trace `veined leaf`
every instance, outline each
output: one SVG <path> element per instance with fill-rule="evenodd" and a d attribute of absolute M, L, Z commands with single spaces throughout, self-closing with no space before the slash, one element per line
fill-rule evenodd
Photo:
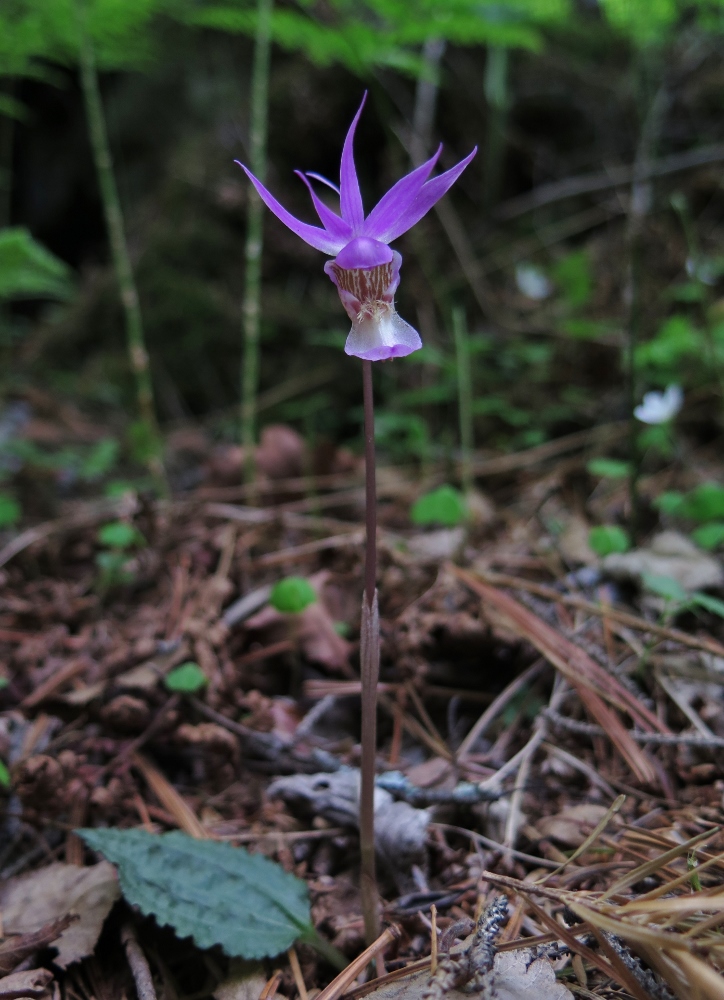
<path fill-rule="evenodd" d="M 255 959 L 276 955 L 288 949 L 297 939 L 317 944 L 317 936 L 311 921 L 307 885 L 267 858 L 224 843 L 194 839 L 179 831 L 158 835 L 135 829 L 85 829 L 78 832 L 88 846 L 100 852 L 117 867 L 122 891 L 128 902 L 138 907 L 144 915 L 154 915 L 160 925 L 170 925 L 180 937 L 191 937 L 200 948 L 209 948 L 219 944 L 229 956 Z"/>

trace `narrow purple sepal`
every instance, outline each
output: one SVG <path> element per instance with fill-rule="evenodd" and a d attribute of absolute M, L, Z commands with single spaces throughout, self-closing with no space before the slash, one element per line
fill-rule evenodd
<path fill-rule="evenodd" d="M 351 124 L 344 143 L 341 160 L 340 179 L 340 190 L 341 212 L 342 218 L 356 230 L 360 230 L 364 222 L 364 212 L 359 183 L 354 162 L 353 145 L 356 128 L 367 98 L 367 92 L 365 92 L 360 106 Z"/>
<path fill-rule="evenodd" d="M 386 193 L 372 210 L 364 222 L 363 231 L 365 235 L 383 242 L 390 242 L 387 235 L 404 211 L 409 208 L 420 191 L 440 156 L 442 149 L 441 145 L 430 159 L 401 179 Z"/>
<path fill-rule="evenodd" d="M 421 189 L 412 203 L 400 216 L 385 236 L 386 241 L 392 242 L 416 224 L 444 195 L 461 174 L 477 153 L 477 146 L 472 152 L 455 166 L 444 173 L 426 182 Z"/>
<path fill-rule="evenodd" d="M 327 178 L 316 172 L 307 171 L 306 176 L 312 180 L 316 180 L 327 186 L 336 193 L 339 198 L 340 195 L 340 191 L 339 187 Z"/>
<path fill-rule="evenodd" d="M 332 236 L 346 241 L 351 239 L 353 234 L 351 226 L 325 205 L 317 196 L 311 184 L 303 172 L 296 170 L 295 172 L 306 185 L 311 197 L 316 211 L 325 229 Z"/>
<path fill-rule="evenodd" d="M 333 237 L 325 230 L 305 223 L 295 217 L 284 208 L 255 176 L 240 161 L 235 161 L 245 172 L 253 184 L 262 200 L 278 219 L 303 240 L 317 249 L 332 256 L 336 255 L 342 248 L 346 241 L 342 239 Z"/>

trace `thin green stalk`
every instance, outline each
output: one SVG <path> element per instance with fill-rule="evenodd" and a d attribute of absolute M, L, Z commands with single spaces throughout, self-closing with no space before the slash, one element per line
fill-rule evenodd
<path fill-rule="evenodd" d="M 241 438 L 245 456 L 244 477 L 249 484 L 254 478 L 254 448 L 256 433 L 257 399 L 259 372 L 259 345 L 261 305 L 261 268 L 263 244 L 263 204 L 253 186 L 249 185 L 247 235 L 245 251 L 245 285 L 243 309 L 243 336 L 244 346 L 241 379 Z M 257 0 L 257 23 L 252 74 L 250 126 L 250 169 L 261 181 L 265 179 L 267 148 L 269 75 L 273 0 Z"/>
<path fill-rule="evenodd" d="M 628 310 L 626 329 L 626 355 L 625 359 L 630 428 L 630 455 L 629 498 L 630 510 L 629 525 L 631 538 L 635 542 L 640 531 L 641 504 L 638 486 L 642 458 L 638 440 L 638 427 L 633 412 L 639 397 L 636 355 L 642 332 L 643 312 L 641 293 L 641 281 L 643 266 L 645 221 L 650 209 L 653 195 L 650 177 L 650 165 L 661 130 L 669 99 L 665 82 L 661 82 L 650 104 L 643 122 L 635 159 L 626 236 L 628 255 L 628 269 L 625 293 Z"/>
<path fill-rule="evenodd" d="M 145 344 L 140 305 L 125 234 L 124 221 L 114 171 L 100 91 L 93 42 L 87 30 L 83 0 L 77 0 L 76 6 L 79 27 L 81 80 L 90 137 L 110 243 L 113 262 L 125 317 L 127 341 L 130 364 L 135 380 L 141 436 L 147 455 L 147 465 L 162 492 L 166 492 L 166 483 L 161 456 L 162 452 L 161 441 L 156 419 L 149 359 Z"/>
<path fill-rule="evenodd" d="M 502 177 L 505 148 L 506 124 L 509 105 L 508 71 L 509 57 L 508 48 L 491 45 L 488 49 L 484 80 L 484 91 L 488 107 L 488 118 L 485 145 L 483 204 L 485 211 L 489 212 L 499 199 Z"/>
<path fill-rule="evenodd" d="M 15 124 L 13 118 L 7 114 L 0 114 L 0 229 L 10 225 L 11 219 L 12 168 Z M 12 98 L 15 81 L 11 78 L 0 83 L 0 95 Z"/>
<path fill-rule="evenodd" d="M 472 388 L 469 341 L 465 312 L 462 307 L 455 307 L 452 312 L 452 324 L 455 344 L 457 377 L 458 405 L 461 454 L 460 470 L 463 489 L 466 494 L 471 493 L 473 486 L 473 461 L 474 439 L 472 404 Z"/>

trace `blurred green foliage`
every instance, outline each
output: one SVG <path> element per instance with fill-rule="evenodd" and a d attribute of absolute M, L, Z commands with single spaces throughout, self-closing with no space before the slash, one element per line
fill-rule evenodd
<path fill-rule="evenodd" d="M 588 538 L 589 546 L 598 556 L 603 557 L 615 553 L 625 553 L 630 547 L 630 540 L 626 531 L 618 525 L 602 525 L 591 528 Z"/>
<path fill-rule="evenodd" d="M 208 679 L 198 664 L 192 661 L 188 661 L 171 670 L 164 679 L 164 684 L 167 690 L 177 693 L 188 694 L 196 694 L 208 684 Z"/>
<path fill-rule="evenodd" d="M 16 299 L 31 299 L 36 298 L 66 300 L 73 296 L 74 286 L 71 269 L 63 262 L 32 238 L 29 232 L 22 227 L 0 229 L 0 302 Z"/>
<path fill-rule="evenodd" d="M 420 526 L 430 526 L 437 525 L 447 527 L 454 527 L 462 523 L 467 517 L 468 512 L 463 495 L 456 488 L 445 484 L 419 498 L 413 504 L 410 513 L 410 518 L 413 523 Z"/>

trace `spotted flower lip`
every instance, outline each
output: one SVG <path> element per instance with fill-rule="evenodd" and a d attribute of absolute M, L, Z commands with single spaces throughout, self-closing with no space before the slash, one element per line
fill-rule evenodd
<path fill-rule="evenodd" d="M 397 315 L 394 306 L 394 293 L 398 285 L 402 257 L 388 246 L 418 222 L 445 194 L 475 156 L 477 147 L 454 167 L 431 179 L 430 175 L 442 152 L 442 145 L 431 158 L 394 184 L 366 217 L 352 151 L 355 131 L 366 100 L 366 93 L 348 131 L 342 151 L 339 188 L 317 174 L 296 172 L 308 189 L 323 227 L 315 226 L 299 220 L 285 209 L 271 193 L 244 165 L 237 161 L 251 181 L 263 202 L 289 229 L 310 245 L 334 258 L 323 268 L 337 287 L 340 297 L 353 325 L 345 347 L 346 353 L 368 360 L 380 360 L 407 355 L 422 346 L 418 333 Z M 326 184 L 339 194 L 340 214 L 335 213 L 315 193 L 310 178 Z"/>

